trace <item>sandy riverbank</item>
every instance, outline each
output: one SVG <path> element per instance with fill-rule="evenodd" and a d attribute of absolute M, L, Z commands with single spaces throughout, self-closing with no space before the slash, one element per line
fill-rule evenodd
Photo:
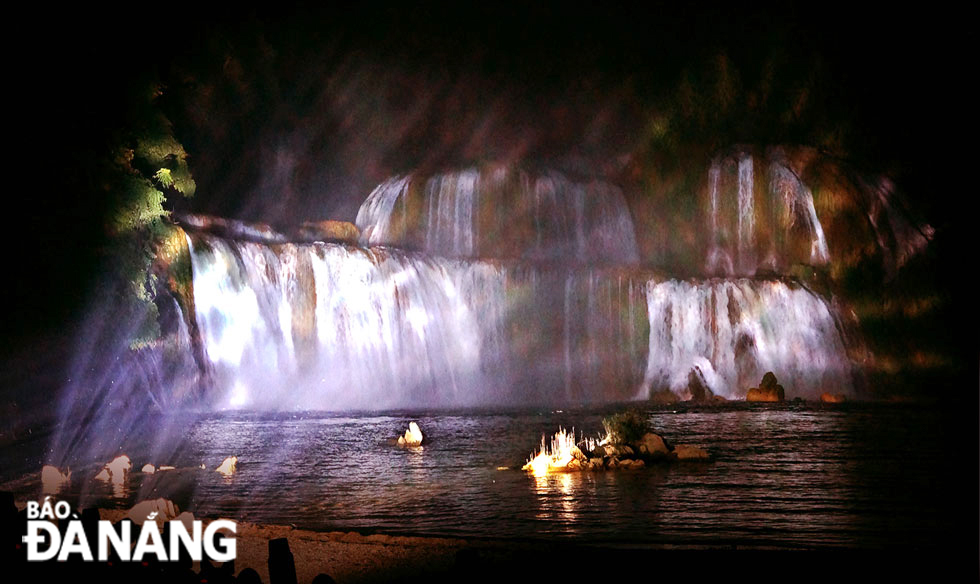
<path fill-rule="evenodd" d="M 326 573 L 340 583 L 390 582 L 418 577 L 424 581 L 450 575 L 457 567 L 457 552 L 471 547 L 470 543 L 460 539 L 392 536 L 379 534 L 365 535 L 354 532 L 318 532 L 277 525 L 266 525 L 238 522 L 236 574 L 247 568 L 253 568 L 266 583 L 270 582 L 268 564 L 270 539 L 286 538 L 294 558 L 298 583 L 310 583 L 317 574 Z M 100 510 L 100 518 L 116 522 L 127 515 L 123 510 Z"/>

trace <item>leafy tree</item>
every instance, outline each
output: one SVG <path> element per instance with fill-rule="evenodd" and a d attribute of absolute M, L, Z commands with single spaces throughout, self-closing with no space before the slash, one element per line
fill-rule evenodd
<path fill-rule="evenodd" d="M 113 150 L 101 173 L 105 178 L 102 187 L 110 201 L 107 226 L 112 241 L 111 262 L 118 278 L 123 284 L 121 301 L 137 324 L 130 345 L 136 348 L 159 338 L 158 309 L 154 302 L 157 277 L 152 271 L 158 248 L 176 231 L 167 220 L 170 213 L 165 207 L 169 195 L 193 196 L 196 186 L 189 169 L 186 151 L 174 136 L 172 124 L 157 106 L 157 100 L 162 94 L 162 86 L 149 82 L 133 102 L 124 128 L 113 137 Z"/>

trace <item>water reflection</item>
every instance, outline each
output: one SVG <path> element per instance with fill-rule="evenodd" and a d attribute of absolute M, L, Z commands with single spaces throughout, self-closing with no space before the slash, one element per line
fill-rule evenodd
<path fill-rule="evenodd" d="M 535 518 L 548 523 L 556 524 L 560 531 L 568 533 L 578 533 L 577 523 L 579 518 L 580 507 L 585 501 L 589 489 L 585 485 L 592 478 L 588 472 L 559 472 L 539 475 L 535 474 L 529 475 L 529 480 L 533 481 L 533 487 L 539 509 Z"/>
<path fill-rule="evenodd" d="M 955 515 L 944 511 L 952 503 L 942 496 L 943 485 L 935 480 L 952 461 L 940 442 L 942 434 L 931 412 L 882 405 L 812 406 L 731 404 L 703 409 L 650 410 L 650 421 L 673 442 L 702 445 L 714 455 L 714 463 L 653 465 L 638 471 L 572 472 L 534 476 L 518 470 L 540 435 L 560 425 L 575 426 L 588 434 L 599 431 L 604 411 L 421 414 L 380 416 L 334 415 L 270 416 L 238 413 L 205 417 L 190 423 L 180 444 L 125 446 L 139 468 L 148 461 L 173 463 L 178 469 L 154 474 L 127 472 L 121 481 L 94 481 L 105 461 L 72 461 L 72 484 L 58 496 L 78 496 L 83 505 L 128 506 L 144 498 L 164 496 L 200 516 L 220 515 L 241 520 L 294 524 L 315 529 L 361 529 L 411 534 L 489 537 L 585 537 L 591 541 L 796 547 L 904 545 L 928 546 L 943 540 Z M 400 448 L 391 443 L 403 430 L 408 419 L 417 419 L 432 441 L 423 448 Z M 3 485 L 31 498 L 42 491 L 38 464 L 29 470 L 32 483 Z M 213 470 L 232 452 L 239 456 L 237 471 L 228 479 Z"/>

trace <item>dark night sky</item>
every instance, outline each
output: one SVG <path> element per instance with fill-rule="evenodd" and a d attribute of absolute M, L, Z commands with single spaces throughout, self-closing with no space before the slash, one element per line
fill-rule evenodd
<path fill-rule="evenodd" d="M 9 338 L 62 322 L 81 306 L 95 273 L 103 238 L 104 205 L 87 174 L 92 161 L 108 151 L 113 129 L 121 125 L 133 82 L 152 72 L 167 85 L 162 104 L 191 157 L 190 164 L 199 186 L 196 198 L 177 207 L 279 223 L 326 216 L 351 220 L 361 199 L 387 174 L 416 165 L 443 166 L 482 160 L 586 153 L 594 159 L 627 153 L 641 117 L 687 72 L 723 52 L 750 85 L 767 56 L 781 55 L 788 71 L 822 67 L 819 111 L 832 123 L 836 116 L 859 121 L 862 156 L 873 166 L 899 174 L 940 226 L 946 219 L 936 215 L 935 193 L 947 184 L 948 131 L 961 111 L 959 48 L 966 40 L 954 30 L 956 14 L 817 3 L 745 6 L 734 2 L 689 9 L 685 3 L 643 3 L 598 8 L 574 2 L 533 7 L 488 3 L 475 8 L 430 5 L 409 8 L 341 7 L 295 10 L 277 4 L 233 11 L 178 7 L 82 9 L 46 16 L 41 32 L 15 48 L 8 79 L 16 106 L 10 109 L 17 189 L 8 190 L 8 249 L 22 250 L 4 291 L 10 298 Z"/>

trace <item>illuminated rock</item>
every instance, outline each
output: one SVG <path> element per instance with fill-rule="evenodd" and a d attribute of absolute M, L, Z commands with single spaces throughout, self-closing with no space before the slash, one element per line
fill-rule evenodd
<path fill-rule="evenodd" d="M 605 455 L 609 457 L 626 457 L 634 455 L 634 450 L 630 446 L 622 444 L 606 444 L 604 447 Z"/>
<path fill-rule="evenodd" d="M 337 242 L 357 245 L 360 231 L 354 224 L 346 221 L 326 220 L 315 222 L 304 222 L 297 231 L 295 239 L 299 241 L 310 242 Z"/>
<path fill-rule="evenodd" d="M 114 484 L 121 484 L 124 480 L 126 475 L 132 468 L 132 463 L 130 459 L 127 455 L 123 454 L 115 458 L 104 466 L 95 478 L 99 480 L 110 482 Z"/>
<path fill-rule="evenodd" d="M 413 447 L 421 446 L 424 440 L 424 436 L 420 428 L 416 422 L 411 422 L 404 435 L 398 438 L 398 446 Z"/>
<path fill-rule="evenodd" d="M 42 486 L 44 494 L 53 494 L 58 492 L 70 483 L 71 472 L 70 469 L 64 473 L 56 467 L 50 465 L 46 465 L 42 468 L 41 477 Z"/>
<path fill-rule="evenodd" d="M 645 434 L 637 444 L 637 451 L 642 455 L 665 458 L 670 455 L 670 450 L 661 436 L 651 432 Z"/>
<path fill-rule="evenodd" d="M 176 216 L 177 223 L 183 227 L 206 232 L 219 236 L 242 240 L 248 240 L 269 243 L 282 243 L 288 239 L 265 223 L 248 223 L 237 220 L 198 214 L 188 214 Z"/>
<path fill-rule="evenodd" d="M 677 395 L 668 389 L 661 389 L 650 393 L 648 398 L 651 403 L 664 405 L 676 403 L 681 400 Z"/>
<path fill-rule="evenodd" d="M 673 456 L 679 461 L 706 461 L 711 459 L 710 454 L 705 450 L 696 446 L 686 445 L 676 445 L 673 451 Z"/>
<path fill-rule="evenodd" d="M 521 469 L 538 476 L 554 473 L 584 471 L 596 471 L 618 469 L 627 470 L 644 468 L 648 463 L 678 461 L 706 461 L 712 459 L 707 451 L 699 447 L 684 445 L 673 448 L 657 434 L 648 431 L 641 439 L 630 445 L 609 443 L 603 444 L 589 438 L 576 445 L 573 433 L 561 429 L 552 437 L 550 445 L 543 436 L 540 448 Z M 595 453 L 590 457 L 586 457 L 585 451 Z"/>
<path fill-rule="evenodd" d="M 767 372 L 763 378 L 759 388 L 752 388 L 748 390 L 746 397 L 746 401 L 753 402 L 780 402 L 785 400 L 785 392 L 783 387 L 777 383 L 775 375 L 771 372 Z"/>
<path fill-rule="evenodd" d="M 156 469 L 154 465 L 147 463 L 142 467 L 141 472 L 142 472 L 146 474 L 152 474 L 156 472 Z"/>
<path fill-rule="evenodd" d="M 781 392 L 775 389 L 751 388 L 747 391 L 746 401 L 751 402 L 781 402 L 784 398 Z"/>
<path fill-rule="evenodd" d="M 217 472 L 226 476 L 231 476 L 236 472 L 237 468 L 237 463 L 238 461 L 237 456 L 230 456 L 225 459 L 222 462 L 216 470 Z"/>
<path fill-rule="evenodd" d="M 828 403 L 842 403 L 846 401 L 846 397 L 844 394 L 836 393 L 824 392 L 820 398 L 821 402 Z"/>

